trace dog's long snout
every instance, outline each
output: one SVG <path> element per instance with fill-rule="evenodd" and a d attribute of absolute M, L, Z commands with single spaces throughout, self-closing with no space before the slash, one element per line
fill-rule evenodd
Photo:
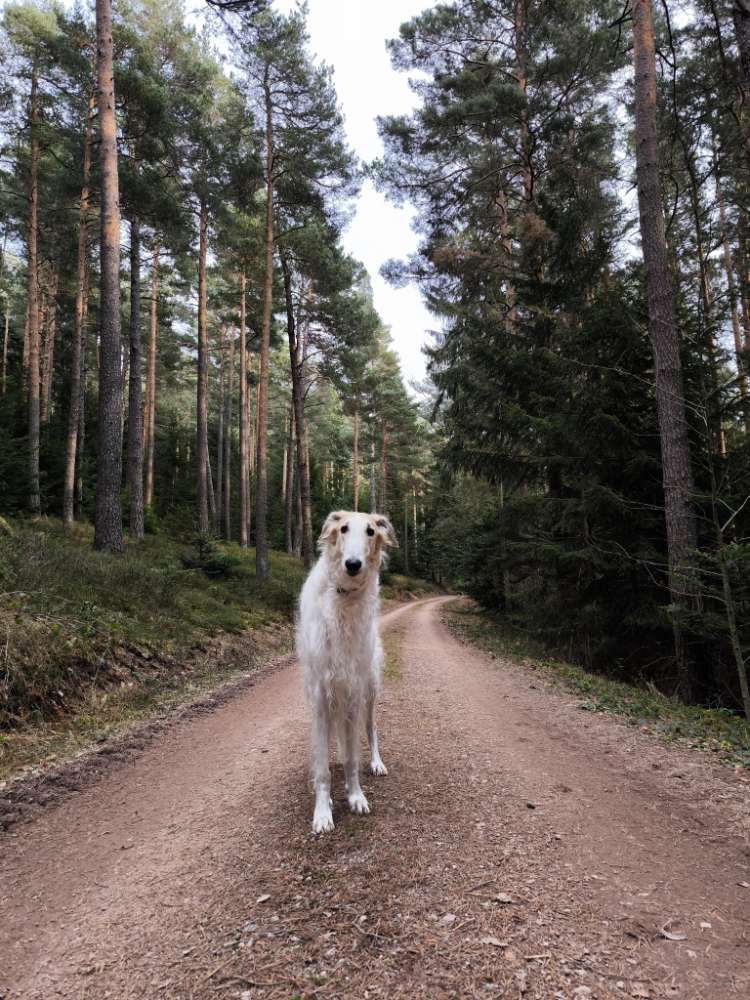
<path fill-rule="evenodd" d="M 352 576 L 356 576 L 359 572 L 362 566 L 361 560 L 355 559 L 349 559 L 345 561 L 345 565 L 348 575 Z"/>

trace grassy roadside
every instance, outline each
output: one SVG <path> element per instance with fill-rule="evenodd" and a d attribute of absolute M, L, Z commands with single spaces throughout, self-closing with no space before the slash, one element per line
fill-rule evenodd
<path fill-rule="evenodd" d="M 586 672 L 583 668 L 546 657 L 541 649 L 532 647 L 529 641 L 504 629 L 500 622 L 471 603 L 462 600 L 443 606 L 443 620 L 457 638 L 470 643 L 499 658 L 507 659 L 541 676 L 546 683 L 583 697 L 579 706 L 582 711 L 607 712 L 621 717 L 630 725 L 636 726 L 668 742 L 675 742 L 713 753 L 723 764 L 750 767 L 750 724 L 728 711 L 686 705 L 657 691 L 653 686 L 638 687 Z"/>
<path fill-rule="evenodd" d="M 190 700 L 248 666 L 262 650 L 280 652 L 289 644 L 292 613 L 304 572 L 297 558 L 271 553 L 271 581 L 261 588 L 255 579 L 254 551 L 220 543 L 210 554 L 162 535 L 150 536 L 140 545 L 129 544 L 120 558 L 92 551 L 90 527 L 78 526 L 70 537 L 57 521 L 14 522 L 0 536 L 0 780 L 22 767 L 70 755 L 171 705 Z"/>

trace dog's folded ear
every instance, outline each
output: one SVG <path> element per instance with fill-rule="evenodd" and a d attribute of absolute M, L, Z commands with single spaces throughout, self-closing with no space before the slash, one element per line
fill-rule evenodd
<path fill-rule="evenodd" d="M 390 547 L 400 547 L 396 537 L 394 529 L 390 521 L 385 517 L 381 515 L 373 515 L 375 519 L 376 528 L 384 544 Z"/>
<path fill-rule="evenodd" d="M 334 534 L 343 518 L 344 514 L 338 510 L 329 514 L 323 526 L 317 543 L 321 545 Z"/>

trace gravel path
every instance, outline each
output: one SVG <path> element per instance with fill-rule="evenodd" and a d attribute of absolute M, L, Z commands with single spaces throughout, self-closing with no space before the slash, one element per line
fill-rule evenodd
<path fill-rule="evenodd" d="M 336 831 L 317 840 L 310 835 L 311 799 L 307 784 L 307 720 L 295 669 L 278 669 L 209 714 L 181 722 L 88 785 L 0 838 L 0 997 L 4 1000 L 214 998 L 430 998 L 707 998 L 750 997 L 750 829 L 747 780 L 693 752 L 669 748 L 615 720 L 580 712 L 574 698 L 545 689 L 532 672 L 496 661 L 456 641 L 440 621 L 440 598 L 407 606 L 384 615 L 384 627 L 400 634 L 401 674 L 386 683 L 381 704 L 381 746 L 389 777 L 364 779 L 373 815 L 358 818 L 345 813 L 340 768 L 334 771 Z"/>

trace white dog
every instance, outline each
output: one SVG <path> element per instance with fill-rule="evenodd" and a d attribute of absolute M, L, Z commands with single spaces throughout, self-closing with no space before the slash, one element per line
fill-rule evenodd
<path fill-rule="evenodd" d="M 369 805 L 359 783 L 359 749 L 362 718 L 365 712 L 370 753 L 370 772 L 379 776 L 387 773 L 379 753 L 375 721 L 375 704 L 384 657 L 378 631 L 379 573 L 386 547 L 398 545 L 389 520 L 380 515 L 339 511 L 329 514 L 318 541 L 321 554 L 301 591 L 297 635 L 297 650 L 312 711 L 312 774 L 315 798 L 313 833 L 321 833 L 333 830 L 332 801 L 330 796 L 329 735 L 331 727 L 336 734 L 345 774 L 347 798 L 352 811 L 359 814 L 369 813 Z"/>

